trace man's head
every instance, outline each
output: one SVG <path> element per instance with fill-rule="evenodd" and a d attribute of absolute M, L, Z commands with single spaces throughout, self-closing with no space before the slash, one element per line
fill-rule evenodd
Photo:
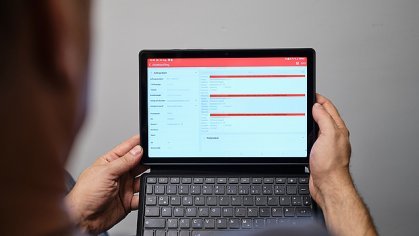
<path fill-rule="evenodd" d="M 71 143 L 84 118 L 86 106 L 86 79 L 89 50 L 89 16 L 90 6 L 89 1 L 83 0 L 62 1 L 50 0 L 31 1 L 21 0 L 5 1 L 0 9 L 0 27 L 1 31 L 0 44 L 0 78 L 2 114 L 9 114 L 8 123 L 1 122 L 7 126 L 14 126 L 12 131 L 19 132 L 25 130 L 19 130 L 23 123 L 35 126 L 44 125 L 43 129 L 54 129 L 54 135 L 48 134 L 49 138 L 68 150 Z M 36 127 L 26 127 L 27 132 L 36 131 Z"/>
<path fill-rule="evenodd" d="M 64 180 L 64 164 L 74 139 L 84 119 L 86 107 L 86 95 L 89 46 L 89 0 L 39 0 L 35 1 L 23 0 L 3 1 L 0 8 L 0 121 L 0 176 L 4 190 L 0 196 L 0 220 L 3 224 L 0 228 L 0 235 L 42 235 L 53 232 L 61 236 L 69 226 L 69 219 L 62 206 L 62 199 L 65 191 Z"/>

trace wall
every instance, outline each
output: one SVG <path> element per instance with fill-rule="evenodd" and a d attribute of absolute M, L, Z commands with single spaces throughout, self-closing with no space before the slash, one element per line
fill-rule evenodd
<path fill-rule="evenodd" d="M 142 49 L 179 48 L 251 48 L 314 47 L 317 52 L 317 87 L 319 92 L 331 98 L 337 106 L 350 129 L 353 148 L 351 170 L 360 193 L 369 207 L 381 235 L 418 235 L 417 219 L 419 219 L 419 191 L 417 181 L 419 175 L 416 171 L 419 161 L 418 136 L 419 128 L 419 1 L 362 0 L 346 1 L 318 0 L 296 1 L 264 0 L 214 0 L 210 1 L 194 0 L 168 1 L 161 0 L 145 1 L 95 1 L 93 12 L 93 32 L 90 91 L 90 114 L 75 145 L 68 168 L 74 176 L 78 176 L 82 170 L 91 164 L 95 158 L 138 131 L 138 51 Z M 110 230 L 112 235 L 134 235 L 136 230 L 136 212 L 130 214 L 125 220 Z"/>

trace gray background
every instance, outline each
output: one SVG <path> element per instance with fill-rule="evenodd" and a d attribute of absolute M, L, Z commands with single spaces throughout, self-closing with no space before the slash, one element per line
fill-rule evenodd
<path fill-rule="evenodd" d="M 198 0 L 170 1 L 157 0 L 149 1 L 103 1 L 95 1 L 93 9 L 93 32 L 90 92 L 90 113 L 74 147 L 68 167 L 73 175 L 77 176 L 99 156 L 123 140 L 138 132 L 138 51 L 142 49 L 179 48 L 229 48 L 314 47 L 317 52 L 317 90 L 330 98 L 337 106 L 350 129 L 353 148 L 351 168 L 356 184 L 370 210 L 381 235 L 418 235 L 419 203 L 418 173 L 416 169 L 419 164 L 419 143 L 417 139 L 419 130 L 419 0 L 406 1 L 379 0 L 363 1 L 310 0 L 306 1 L 220 0 L 202 1 Z M 114 235 L 127 235 L 136 233 L 136 211 L 109 231 Z"/>

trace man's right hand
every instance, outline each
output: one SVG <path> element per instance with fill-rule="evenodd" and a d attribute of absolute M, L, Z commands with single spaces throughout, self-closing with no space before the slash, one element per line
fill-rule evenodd
<path fill-rule="evenodd" d="M 310 158 L 310 192 L 313 198 L 318 204 L 322 208 L 327 226 L 331 233 L 338 235 L 375 235 L 377 234 L 368 211 L 357 192 L 352 180 L 349 170 L 349 164 L 351 152 L 351 148 L 349 140 L 349 132 L 334 105 L 326 98 L 317 94 L 317 102 L 312 109 L 313 117 L 319 127 L 319 135 L 311 151 Z"/>

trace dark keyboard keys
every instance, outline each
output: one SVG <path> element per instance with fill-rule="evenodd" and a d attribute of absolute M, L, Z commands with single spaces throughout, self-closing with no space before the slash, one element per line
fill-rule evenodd
<path fill-rule="evenodd" d="M 161 228 L 165 228 L 166 224 L 166 220 L 164 219 L 148 218 L 146 218 L 144 222 L 144 227 L 147 228 L 152 228 L 156 229 Z"/>

